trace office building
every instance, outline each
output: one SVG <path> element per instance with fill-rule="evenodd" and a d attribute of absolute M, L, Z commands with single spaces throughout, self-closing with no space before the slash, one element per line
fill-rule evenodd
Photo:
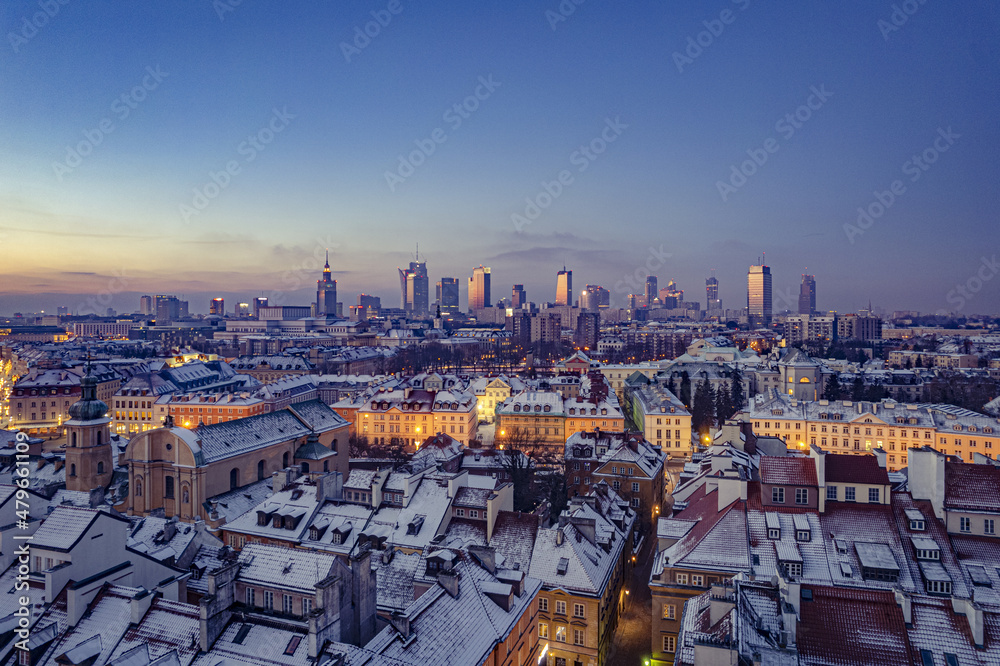
<path fill-rule="evenodd" d="M 719 284 L 717 279 L 713 276 L 706 280 L 706 310 L 718 310 L 722 309 L 721 300 L 719 297 Z"/>
<path fill-rule="evenodd" d="M 222 298 L 216 298 L 211 301 L 210 305 L 209 314 L 211 315 L 224 316 L 225 312 L 224 299 Z"/>
<path fill-rule="evenodd" d="M 457 313 L 459 309 L 459 284 L 458 279 L 450 277 L 443 277 L 436 283 L 436 301 L 442 312 L 442 313 L 451 314 Z"/>
<path fill-rule="evenodd" d="M 468 280 L 468 306 L 470 311 L 491 307 L 490 285 L 491 269 L 488 267 L 479 266 L 473 270 L 473 275 Z"/>
<path fill-rule="evenodd" d="M 557 273 L 557 291 L 555 305 L 573 305 L 572 270 L 567 270 L 564 265 L 563 269 Z"/>
<path fill-rule="evenodd" d="M 601 309 L 609 307 L 610 299 L 610 291 L 598 285 L 587 285 L 585 289 L 581 294 L 580 307 L 581 309 L 595 312 Z"/>
<path fill-rule="evenodd" d="M 259 313 L 261 308 L 268 306 L 268 297 L 255 297 L 252 304 L 253 315 L 255 318 L 259 318 Z"/>
<path fill-rule="evenodd" d="M 815 276 L 803 274 L 800 289 L 798 308 L 799 315 L 810 315 L 816 313 L 816 289 Z"/>
<path fill-rule="evenodd" d="M 400 278 L 401 296 L 401 308 L 408 314 L 415 316 L 426 316 L 429 311 L 429 284 L 425 261 L 419 261 L 419 254 L 417 260 L 409 262 L 409 269 L 398 269 Z"/>
<path fill-rule="evenodd" d="M 157 324 L 161 325 L 182 317 L 186 314 L 186 305 L 184 315 L 181 314 L 180 302 L 175 296 L 161 295 L 156 295 L 154 298 L 154 307 Z"/>
<path fill-rule="evenodd" d="M 512 290 L 512 308 L 517 309 L 523 308 L 527 302 L 525 290 L 523 284 L 514 284 Z"/>
<path fill-rule="evenodd" d="M 646 307 L 653 307 L 654 302 L 658 297 L 658 281 L 657 276 L 650 275 L 646 278 L 645 285 L 645 291 Z"/>
<path fill-rule="evenodd" d="M 748 299 L 747 303 L 749 324 L 753 327 L 765 327 L 770 326 L 772 319 L 772 278 L 769 266 L 763 265 L 751 265 L 748 272 Z"/>
<path fill-rule="evenodd" d="M 140 302 L 139 313 L 142 315 L 154 315 L 155 313 L 153 302 L 153 296 L 145 295 L 140 298 Z"/>

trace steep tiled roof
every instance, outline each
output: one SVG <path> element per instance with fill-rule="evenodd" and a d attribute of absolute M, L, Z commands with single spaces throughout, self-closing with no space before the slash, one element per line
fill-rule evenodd
<path fill-rule="evenodd" d="M 945 506 L 951 509 L 963 509 L 983 511 L 1000 511 L 1000 468 L 993 465 L 949 462 L 945 466 Z"/>
<path fill-rule="evenodd" d="M 825 474 L 827 483 L 851 483 L 881 485 L 889 485 L 888 473 L 885 468 L 879 466 L 877 458 L 873 455 L 827 454 L 825 458 Z"/>
<path fill-rule="evenodd" d="M 815 462 L 812 458 L 800 457 L 792 457 L 762 456 L 760 464 L 761 483 L 770 484 L 812 486 L 818 486 L 815 466 Z"/>
<path fill-rule="evenodd" d="M 827 666 L 912 666 L 911 651 L 903 616 L 892 592 L 817 586 L 812 588 L 813 600 L 801 602 L 801 615 L 796 638 L 800 655 L 806 663 L 823 664 Z"/>

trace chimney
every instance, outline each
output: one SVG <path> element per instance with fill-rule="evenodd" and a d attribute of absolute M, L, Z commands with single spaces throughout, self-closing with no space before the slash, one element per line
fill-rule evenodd
<path fill-rule="evenodd" d="M 565 535 L 564 534 L 563 526 L 561 525 L 556 531 L 556 545 L 561 546 L 564 542 Z M 560 523 L 563 523 L 562 517 L 560 515 Z"/>
<path fill-rule="evenodd" d="M 91 490 L 89 494 L 89 503 L 91 508 L 96 508 L 105 502 L 105 491 L 103 487 L 98 487 Z"/>
<path fill-rule="evenodd" d="M 140 623 L 157 595 L 147 590 L 143 589 L 130 599 L 131 621 L 134 625 Z"/>
<path fill-rule="evenodd" d="M 982 649 L 984 646 L 984 614 L 981 606 L 975 603 L 972 599 L 952 597 L 952 603 L 953 611 L 957 614 L 964 614 L 969 624 L 974 643 L 976 647 Z"/>
<path fill-rule="evenodd" d="M 470 545 L 468 547 L 469 553 L 476 557 L 483 567 L 492 574 L 496 574 L 496 563 L 495 550 L 491 547 L 486 546 Z"/>
<path fill-rule="evenodd" d="M 389 618 L 391 625 L 394 627 L 404 640 L 408 639 L 411 633 L 410 620 L 408 617 L 401 613 L 394 611 Z"/>
<path fill-rule="evenodd" d="M 908 627 L 912 625 L 912 600 L 910 596 L 897 588 L 894 592 L 896 603 L 900 606 L 904 621 L 907 626 Z"/>
<path fill-rule="evenodd" d="M 459 594 L 459 576 L 458 572 L 452 571 L 444 571 L 438 574 L 437 581 L 448 593 L 453 598 L 458 598 Z"/>

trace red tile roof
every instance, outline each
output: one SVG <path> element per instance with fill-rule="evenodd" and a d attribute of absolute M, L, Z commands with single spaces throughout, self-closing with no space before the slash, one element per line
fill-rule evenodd
<path fill-rule="evenodd" d="M 760 465 L 760 475 L 762 483 L 778 485 L 818 486 L 814 459 L 805 457 L 763 456 Z"/>
<path fill-rule="evenodd" d="M 911 648 L 901 609 L 896 603 L 893 592 L 816 586 L 812 588 L 813 600 L 801 602 L 801 617 L 796 636 L 800 657 L 806 657 L 803 661 L 834 666 L 869 666 L 876 663 L 882 666 L 911 666 Z"/>
<path fill-rule="evenodd" d="M 851 483 L 881 485 L 889 485 L 889 480 L 887 470 L 879 466 L 877 458 L 873 455 L 827 454 L 825 458 L 825 466 L 826 482 L 831 483 Z"/>
<path fill-rule="evenodd" d="M 952 508 L 992 511 L 1000 511 L 1000 468 L 992 465 L 948 462 L 945 466 L 945 506 Z"/>

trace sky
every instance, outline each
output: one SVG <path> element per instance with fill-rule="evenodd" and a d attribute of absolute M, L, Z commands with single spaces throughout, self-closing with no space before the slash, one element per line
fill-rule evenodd
<path fill-rule="evenodd" d="M 746 306 L 746 269 L 764 257 L 773 274 L 775 311 L 795 306 L 801 273 L 816 274 L 818 309 L 850 312 L 871 303 L 886 309 L 971 314 L 1000 312 L 999 216 L 1000 4 L 983 0 L 952 4 L 936 0 L 770 3 L 740 0 L 611 3 L 607 0 L 483 0 L 475 3 L 393 0 L 327 2 L 7 0 L 0 9 L 0 313 L 69 307 L 73 311 L 136 311 L 140 294 L 175 293 L 203 313 L 214 295 L 233 303 L 262 295 L 289 305 L 311 302 L 327 248 L 345 310 L 362 292 L 381 296 L 385 306 L 399 307 L 398 273 L 419 249 L 433 284 L 442 276 L 458 277 L 462 290 L 474 266 L 491 266 L 494 301 L 522 282 L 531 301 L 554 301 L 557 270 L 572 268 L 577 292 L 590 283 L 607 287 L 617 307 L 652 274 L 705 304 L 705 279 L 715 271 L 724 308 Z"/>

